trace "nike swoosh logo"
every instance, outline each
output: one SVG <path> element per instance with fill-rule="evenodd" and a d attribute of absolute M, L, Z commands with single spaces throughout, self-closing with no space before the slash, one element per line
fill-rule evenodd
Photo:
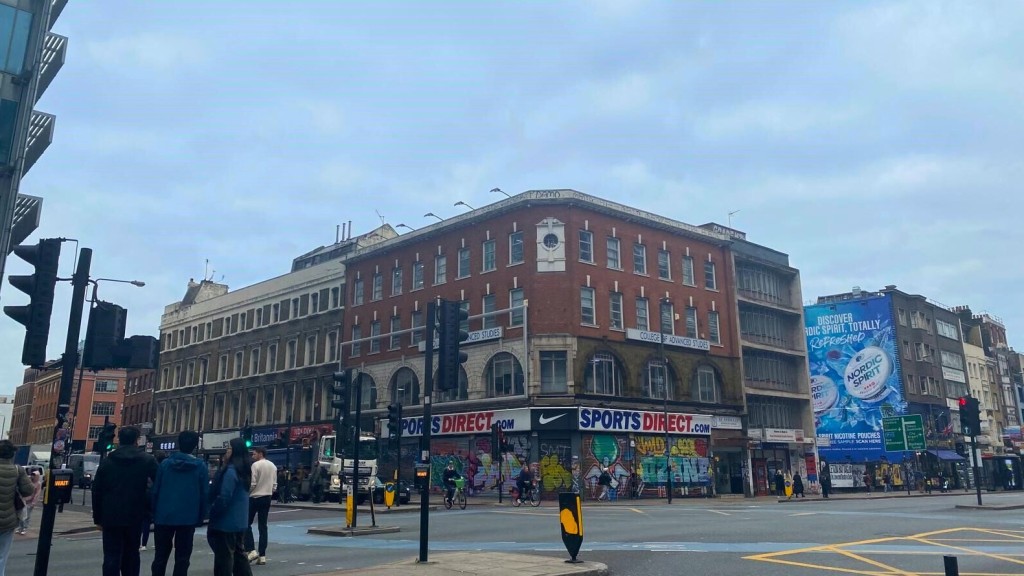
<path fill-rule="evenodd" d="M 567 414 L 563 413 L 552 417 L 545 417 L 542 413 L 539 418 L 538 421 L 540 425 L 545 425 L 558 419 L 566 415 Z"/>

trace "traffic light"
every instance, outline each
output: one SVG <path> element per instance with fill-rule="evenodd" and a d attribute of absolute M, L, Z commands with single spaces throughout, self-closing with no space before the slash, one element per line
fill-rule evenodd
<path fill-rule="evenodd" d="M 442 301 L 440 314 L 438 376 L 437 387 L 443 391 L 457 389 L 459 382 L 460 367 L 468 358 L 467 354 L 459 350 L 460 344 L 468 339 L 468 333 L 462 329 L 462 322 L 468 319 L 468 314 L 462 307 L 460 302 Z"/>
<path fill-rule="evenodd" d="M 101 457 L 113 450 L 114 446 L 115 434 L 117 426 L 114 423 L 107 421 L 103 426 L 99 434 L 97 442 Z"/>
<path fill-rule="evenodd" d="M 389 438 L 396 440 L 400 438 L 401 432 L 402 407 L 400 403 L 392 403 L 387 406 L 388 418 L 388 424 Z"/>
<path fill-rule="evenodd" d="M 492 460 L 496 462 L 501 462 L 501 442 L 500 435 L 501 433 L 499 424 L 494 423 L 491 427 L 491 436 Z"/>
<path fill-rule="evenodd" d="M 61 245 L 61 239 L 41 239 L 37 245 L 19 245 L 14 248 L 14 253 L 34 266 L 35 274 L 27 276 L 9 276 L 11 285 L 30 296 L 30 304 L 22 306 L 5 306 L 3 312 L 27 328 L 22 353 L 22 364 L 33 367 L 42 367 L 46 361 L 46 349 L 53 305 Z"/>
<path fill-rule="evenodd" d="M 332 376 L 333 381 L 332 390 L 332 397 L 331 406 L 336 410 L 335 427 L 336 439 L 343 443 L 348 434 L 346 429 L 349 418 L 352 377 L 352 369 L 335 372 Z"/>
<path fill-rule="evenodd" d="M 253 445 L 253 429 L 251 425 L 246 425 L 242 431 L 242 438 L 244 439 L 246 448 L 251 448 Z"/>
<path fill-rule="evenodd" d="M 127 310 L 120 306 L 107 302 L 99 301 L 90 311 L 82 360 L 84 369 L 99 370 L 116 367 L 123 367 L 115 358 L 117 349 L 125 337 Z"/>
<path fill-rule="evenodd" d="M 980 434 L 980 404 L 978 399 L 970 396 L 959 397 L 961 428 L 965 436 L 976 436 Z"/>

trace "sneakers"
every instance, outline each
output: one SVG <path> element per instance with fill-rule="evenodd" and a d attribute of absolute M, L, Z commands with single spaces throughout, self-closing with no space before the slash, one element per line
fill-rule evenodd
<path fill-rule="evenodd" d="M 20 529 L 16 532 L 21 535 L 25 535 L 26 534 L 26 530 L 22 529 Z"/>
<path fill-rule="evenodd" d="M 147 550 L 147 546 L 143 545 L 142 544 L 139 548 L 139 551 L 142 552 Z"/>
<path fill-rule="evenodd" d="M 251 563 L 255 562 L 259 557 L 259 555 L 257 551 L 253 550 L 253 551 L 248 552 L 247 557 L 248 561 Z"/>
<path fill-rule="evenodd" d="M 259 556 L 257 561 L 257 565 L 265 565 L 266 563 L 266 557 L 264 556 Z"/>

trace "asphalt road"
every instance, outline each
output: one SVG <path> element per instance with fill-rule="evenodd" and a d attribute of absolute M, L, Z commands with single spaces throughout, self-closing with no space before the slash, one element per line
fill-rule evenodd
<path fill-rule="evenodd" d="M 737 575 L 795 576 L 844 573 L 943 574 L 943 555 L 957 555 L 961 574 L 1024 574 L 1024 511 L 956 510 L 955 504 L 974 504 L 973 494 L 927 498 L 813 501 L 781 504 L 766 500 L 688 501 L 671 505 L 585 504 L 583 558 L 607 563 L 614 575 L 674 575 L 682 573 Z M 297 575 L 373 565 L 418 555 L 419 516 L 415 513 L 380 515 L 377 524 L 401 527 L 397 534 L 344 538 L 307 535 L 308 527 L 344 524 L 340 511 L 273 509 L 267 567 L 254 566 L 254 575 Z M 472 506 L 465 511 L 436 510 L 430 517 L 430 553 L 452 550 L 502 551 L 567 556 L 560 539 L 556 508 Z M 62 537 L 55 540 L 49 569 L 51 573 L 98 573 L 101 554 L 98 534 Z M 36 541 L 16 540 L 9 563 L 9 574 L 31 574 Z M 209 573 L 213 561 L 203 533 L 199 532 L 192 564 L 194 573 Z M 1024 504 L 1024 494 L 985 494 L 986 503 Z M 142 553 L 144 566 L 152 559 L 152 551 Z M 365 525 L 369 518 L 361 516 L 360 525 Z"/>

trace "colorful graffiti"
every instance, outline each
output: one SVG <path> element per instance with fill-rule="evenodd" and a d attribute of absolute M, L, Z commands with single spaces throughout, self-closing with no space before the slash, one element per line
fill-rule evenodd
<path fill-rule="evenodd" d="M 467 488 L 470 495 L 489 490 L 495 489 L 499 478 L 499 464 L 492 459 L 490 437 L 478 437 L 472 440 L 465 438 L 441 438 L 431 439 L 431 487 L 435 492 L 440 491 L 444 470 L 450 461 L 458 472 L 467 478 Z M 523 462 L 527 462 L 530 451 L 529 435 L 509 435 L 508 440 L 512 450 L 505 454 L 500 466 L 500 472 L 504 476 L 507 488 L 509 479 L 518 474 Z M 401 453 L 402 477 L 408 481 L 412 480 L 413 469 L 419 453 L 418 443 L 403 443 Z"/>
<path fill-rule="evenodd" d="M 631 473 L 635 470 L 637 475 L 646 485 L 645 493 L 663 491 L 667 481 L 665 449 L 665 438 L 661 436 L 634 436 L 634 448 L 630 447 L 629 436 L 603 435 L 583 436 L 583 462 L 582 471 L 585 488 L 592 497 L 596 496 L 598 489 L 597 482 L 603 468 L 608 468 L 612 476 L 618 481 L 620 486 L 627 486 Z M 708 485 L 711 481 L 708 453 L 708 440 L 701 438 L 682 438 L 670 438 L 670 459 L 673 485 L 685 490 Z"/>
<path fill-rule="evenodd" d="M 573 453 L 571 445 L 568 439 L 547 441 L 540 443 L 539 448 L 540 459 L 539 464 L 539 471 L 543 493 L 555 493 L 572 490 L 572 475 L 571 471 Z"/>

